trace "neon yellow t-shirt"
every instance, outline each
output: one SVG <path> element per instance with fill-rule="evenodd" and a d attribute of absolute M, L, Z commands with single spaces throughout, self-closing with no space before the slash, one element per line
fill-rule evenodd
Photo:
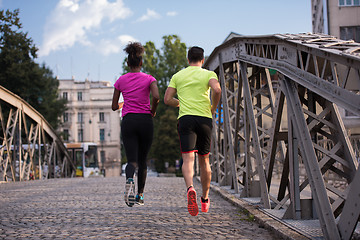
<path fill-rule="evenodd" d="M 211 109 L 210 96 L 210 91 L 209 80 L 213 78 L 214 79 L 218 80 L 216 73 L 196 66 L 188 66 L 188 67 L 174 74 L 168 86 L 176 89 L 179 102 L 179 118 L 185 115 L 203 116 L 204 117 L 212 118 Z"/>

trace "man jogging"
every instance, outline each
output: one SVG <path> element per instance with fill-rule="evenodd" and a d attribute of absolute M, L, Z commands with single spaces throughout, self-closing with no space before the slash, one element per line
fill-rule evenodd
<path fill-rule="evenodd" d="M 188 211 L 192 216 L 196 216 L 199 212 L 196 198 L 196 192 L 193 183 L 195 152 L 197 152 L 199 161 L 200 171 L 200 176 L 202 188 L 201 207 L 202 212 L 208 212 L 210 204 L 208 196 L 211 179 L 211 170 L 209 160 L 209 155 L 211 142 L 212 124 L 212 117 L 220 100 L 221 94 L 221 90 L 216 73 L 202 68 L 204 61 L 204 50 L 199 47 L 191 47 L 188 52 L 188 61 L 190 66 L 174 74 L 166 91 L 164 98 L 165 104 L 175 107 L 179 107 L 178 126 L 178 131 L 180 139 L 180 146 L 183 160 L 182 171 L 187 189 L 188 207 Z M 211 89 L 211 98 L 212 104 L 210 101 L 210 87 Z M 178 99 L 174 98 L 177 93 Z"/>

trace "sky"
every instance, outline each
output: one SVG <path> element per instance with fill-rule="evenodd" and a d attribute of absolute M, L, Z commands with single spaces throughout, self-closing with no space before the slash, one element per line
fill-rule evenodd
<path fill-rule="evenodd" d="M 35 61 L 40 64 L 44 64 L 60 79 L 69 79 L 73 78 L 77 81 L 83 81 L 87 78 L 91 81 L 108 81 L 113 84 L 122 73 L 122 62 L 126 56 L 123 50 L 130 41 L 138 41 L 144 44 L 149 41 L 154 42 L 157 49 L 161 48 L 163 43 L 162 36 L 176 34 L 187 47 L 198 46 L 204 48 L 207 57 L 215 48 L 220 45 L 231 32 L 249 36 L 266 35 L 280 33 L 289 33 L 293 34 L 311 32 L 311 0 L 160 0 L 0 0 L 0 9 L 9 10 L 19 9 L 19 16 L 23 27 L 22 31 L 26 32 L 38 49 L 38 57 Z"/>

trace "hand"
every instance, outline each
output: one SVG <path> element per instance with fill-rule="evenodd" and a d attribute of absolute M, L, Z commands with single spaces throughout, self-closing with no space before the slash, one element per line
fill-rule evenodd
<path fill-rule="evenodd" d="M 216 107 L 213 107 L 213 105 L 211 105 L 211 114 L 214 115 L 216 111 Z"/>
<path fill-rule="evenodd" d="M 156 111 L 151 111 L 152 117 L 155 117 L 156 115 Z"/>
<path fill-rule="evenodd" d="M 124 104 L 124 102 L 119 102 L 121 103 L 118 103 L 119 108 L 117 109 L 122 109 L 122 108 Z"/>

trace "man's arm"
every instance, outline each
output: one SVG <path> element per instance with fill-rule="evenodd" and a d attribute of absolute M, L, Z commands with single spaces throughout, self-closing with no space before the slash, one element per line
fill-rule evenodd
<path fill-rule="evenodd" d="M 216 109 L 221 97 L 221 88 L 219 83 L 217 79 L 212 78 L 212 79 L 209 80 L 209 86 L 210 86 L 212 90 L 211 97 L 212 101 L 211 112 L 213 114 L 215 113 Z"/>
<path fill-rule="evenodd" d="M 174 98 L 174 97 L 176 93 L 177 92 L 175 88 L 169 87 L 168 87 L 165 93 L 164 99 L 164 103 L 170 106 L 175 107 L 179 107 L 179 100 Z"/>

